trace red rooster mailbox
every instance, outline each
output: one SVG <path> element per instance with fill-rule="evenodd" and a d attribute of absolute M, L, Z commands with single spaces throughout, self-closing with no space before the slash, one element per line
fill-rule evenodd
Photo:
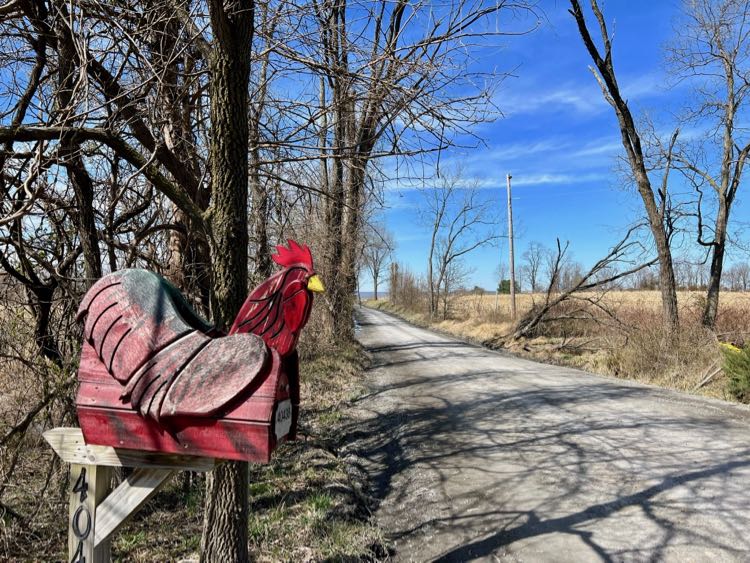
<path fill-rule="evenodd" d="M 78 320 L 85 320 L 83 346 L 78 376 L 80 385 L 76 401 L 79 421 L 86 443 L 121 448 L 268 463 L 271 453 L 280 443 L 295 436 L 299 405 L 299 379 L 296 343 L 312 309 L 313 294 L 324 290 L 321 280 L 315 273 L 310 249 L 290 240 L 287 247 L 279 246 L 273 259 L 283 269 L 258 286 L 248 297 L 227 335 L 217 333 L 191 309 L 178 290 L 158 274 L 138 269 L 121 270 L 100 279 L 85 295 L 78 312 Z"/>

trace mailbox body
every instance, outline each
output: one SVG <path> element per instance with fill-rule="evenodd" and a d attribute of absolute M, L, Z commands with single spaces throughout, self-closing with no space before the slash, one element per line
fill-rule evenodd
<path fill-rule="evenodd" d="M 299 380 L 295 353 L 294 361 L 280 360 L 276 351 L 272 350 L 273 358 L 265 372 L 258 375 L 253 384 L 222 412 L 209 416 L 181 416 L 164 418 L 159 421 L 143 416 L 128 403 L 121 399 L 123 388 L 109 373 L 94 349 L 88 342 L 84 342 L 79 371 L 79 388 L 76 400 L 79 421 L 86 443 L 120 448 L 265 463 L 269 461 L 272 453 L 280 443 L 295 437 L 299 400 Z"/>

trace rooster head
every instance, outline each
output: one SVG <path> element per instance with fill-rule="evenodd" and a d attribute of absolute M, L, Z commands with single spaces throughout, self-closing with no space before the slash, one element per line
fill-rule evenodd
<path fill-rule="evenodd" d="M 276 248 L 277 253 L 271 256 L 272 260 L 283 268 L 290 269 L 288 268 L 299 267 L 304 268 L 308 274 L 306 281 L 306 287 L 311 292 L 324 292 L 325 288 L 319 276 L 315 273 L 311 251 L 307 245 L 300 245 L 295 241 L 289 238 L 288 246 L 278 245 Z"/>
<path fill-rule="evenodd" d="M 315 272 L 310 248 L 290 239 L 287 246 L 276 246 L 276 254 L 272 255 L 272 260 L 283 268 L 254 289 L 242 307 L 229 333 L 252 333 L 261 337 L 269 347 L 276 349 L 283 358 L 294 351 L 301 331 L 307 323 L 312 307 L 314 293 L 324 292 L 324 286 L 319 276 Z"/>

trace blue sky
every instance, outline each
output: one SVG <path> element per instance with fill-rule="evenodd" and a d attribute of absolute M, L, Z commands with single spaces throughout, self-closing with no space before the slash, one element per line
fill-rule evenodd
<path fill-rule="evenodd" d="M 641 212 L 640 201 L 635 194 L 621 187 L 622 180 L 615 171 L 617 157 L 622 151 L 616 119 L 588 68 L 590 62 L 565 1 L 545 3 L 546 19 L 538 30 L 526 36 L 505 38 L 501 47 L 479 53 L 480 64 L 516 75 L 505 79 L 497 91 L 496 102 L 505 116 L 490 124 L 483 124 L 477 131 L 487 145 L 472 150 L 454 151 L 442 155 L 442 167 L 461 162 L 464 176 L 476 179 L 483 188 L 483 196 L 497 202 L 497 209 L 504 214 L 506 173 L 513 174 L 513 198 L 517 256 L 534 240 L 552 247 L 556 237 L 569 242 L 574 258 L 586 265 L 601 257 Z M 614 59 L 619 83 L 636 116 L 647 113 L 658 123 L 673 124 L 689 93 L 688 85 L 674 83 L 664 62 L 664 45 L 671 39 L 680 4 L 676 1 L 609 1 L 602 6 L 614 35 Z M 396 259 L 418 273 L 425 272 L 429 239 L 426 228 L 418 220 L 416 211 L 423 197 L 417 190 L 392 185 L 386 192 L 385 222 L 397 239 Z M 507 256 L 507 242 L 503 239 L 498 246 L 479 249 L 465 261 L 474 271 L 470 283 L 494 289 L 498 260 Z M 734 217 L 739 217 L 747 211 L 740 200 Z M 372 282 L 362 279 L 362 290 L 369 290 Z"/>

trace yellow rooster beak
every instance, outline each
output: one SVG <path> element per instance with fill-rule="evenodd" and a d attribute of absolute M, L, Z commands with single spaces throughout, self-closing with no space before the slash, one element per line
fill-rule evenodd
<path fill-rule="evenodd" d="M 325 288 L 322 281 L 318 275 L 314 275 L 309 278 L 307 285 L 308 290 L 315 292 L 324 292 Z"/>

